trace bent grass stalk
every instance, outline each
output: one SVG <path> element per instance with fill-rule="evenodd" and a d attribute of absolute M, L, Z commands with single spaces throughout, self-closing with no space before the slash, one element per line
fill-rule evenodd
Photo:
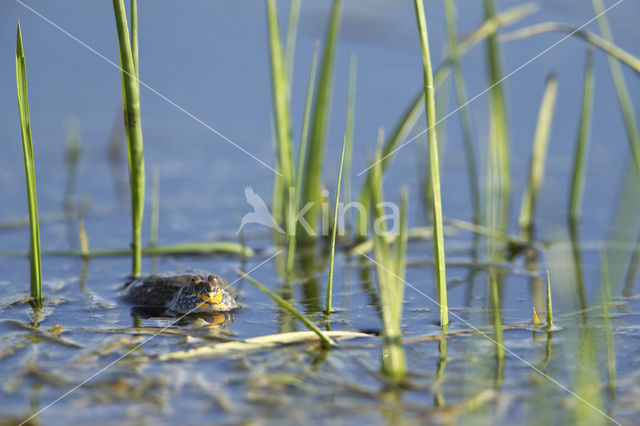
<path fill-rule="evenodd" d="M 28 204 L 30 232 L 30 293 L 38 307 L 42 304 L 41 267 L 41 255 L 38 211 L 33 153 L 33 146 L 30 122 L 30 117 L 27 84 L 26 67 L 20 24 L 18 20 L 16 48 L 16 74 L 17 96 L 21 131 Z"/>
<path fill-rule="evenodd" d="M 519 220 L 519 225 L 522 231 L 528 234 L 534 217 L 538 192 L 543 181 L 547 150 L 551 128 L 553 120 L 557 90 L 557 78 L 552 74 L 547 80 L 545 89 L 539 111 L 537 124 L 535 132 L 529 174 L 529 179 L 522 198 L 521 208 Z"/>
<path fill-rule="evenodd" d="M 586 171 L 586 161 L 591 128 L 591 124 L 593 105 L 594 77 L 593 66 L 593 51 L 588 47 L 586 60 L 583 86 L 582 103 L 580 119 L 576 143 L 570 192 L 569 217 L 570 222 L 577 222 L 580 218 Z"/>
<path fill-rule="evenodd" d="M 439 297 L 441 326 L 445 328 L 449 323 L 448 312 L 445 259 L 440 181 L 440 174 L 438 154 L 438 143 L 435 125 L 436 119 L 434 92 L 434 85 L 429 48 L 427 26 L 424 13 L 423 0 L 414 0 L 421 45 L 424 73 L 425 109 L 427 113 L 427 120 L 429 143 L 429 153 L 433 199 L 434 256 L 435 260 L 436 279 Z"/>
<path fill-rule="evenodd" d="M 324 346 L 328 348 L 337 344 L 312 322 L 301 313 L 292 305 L 278 295 L 271 291 L 266 287 L 243 271 L 236 269 L 236 272 L 241 275 L 242 278 L 246 278 L 250 283 L 273 299 L 278 305 L 296 317 L 308 327 L 311 331 L 315 332 L 322 341 Z"/>
<path fill-rule="evenodd" d="M 534 12 L 537 8 L 534 4 L 528 3 L 502 12 L 486 20 L 477 28 L 460 42 L 458 46 L 458 58 L 462 57 L 473 47 L 503 27 L 512 24 Z M 424 106 L 424 90 L 421 89 L 412 100 L 389 136 L 383 148 L 382 155 L 383 173 L 387 167 L 400 144 L 408 135 L 422 113 Z M 442 84 L 451 69 L 452 60 L 450 55 L 438 68 L 434 76 L 434 85 L 436 89 Z M 370 199 L 369 186 L 366 181 L 361 188 L 359 200 L 365 211 L 369 210 Z M 362 240 L 367 237 L 367 223 L 358 215 L 356 223 L 357 237 Z"/>
<path fill-rule="evenodd" d="M 619 62 L 610 56 L 608 57 L 610 70 L 613 80 L 626 129 L 631 150 L 636 166 L 636 170 L 640 175 L 640 138 L 636 124 L 636 116 L 628 87 Z M 604 39 L 613 44 L 614 42 L 613 35 L 609 26 L 608 19 L 604 13 L 604 4 L 602 0 L 592 0 L 593 7 L 598 17 L 598 24 L 601 32 Z"/>
<path fill-rule="evenodd" d="M 334 269 L 336 238 L 338 227 L 338 215 L 339 209 L 340 191 L 345 154 L 345 150 L 347 142 L 347 136 L 345 132 L 342 149 L 336 192 L 332 232 L 329 265 L 329 271 L 327 287 L 326 301 L 325 314 L 330 315 L 332 308 L 332 293 Z"/>
<path fill-rule="evenodd" d="M 503 42 L 508 42 L 526 38 L 550 32 L 561 32 L 583 40 L 587 43 L 601 50 L 605 53 L 612 59 L 618 60 L 626 65 L 636 73 L 640 73 L 640 59 L 629 52 L 616 45 L 612 42 L 602 38 L 592 33 L 567 24 L 552 22 L 546 22 L 529 26 L 504 34 L 499 38 Z"/>
<path fill-rule="evenodd" d="M 125 8 L 122 0 L 113 0 L 113 6 L 118 36 L 123 94 L 123 105 L 128 158 L 130 190 L 131 194 L 132 226 L 133 239 L 132 244 L 132 275 L 137 276 L 141 273 L 141 230 L 144 207 L 145 175 L 144 166 L 142 128 L 141 129 L 140 110 L 139 81 L 137 77 L 137 69 L 132 51 L 132 44 L 130 40 Z"/>
<path fill-rule="evenodd" d="M 329 26 L 326 34 L 317 90 L 314 99 L 309 144 L 305 162 L 305 171 L 303 179 L 303 190 L 301 196 L 301 204 L 306 205 L 310 202 L 310 207 L 305 214 L 305 219 L 313 231 L 316 229 L 318 210 L 321 204 L 322 166 L 324 155 L 324 147 L 328 124 L 334 67 L 333 67 L 341 16 L 342 0 L 334 0 L 331 11 Z M 297 242 L 305 245 L 316 239 L 300 226 L 297 231 Z"/>

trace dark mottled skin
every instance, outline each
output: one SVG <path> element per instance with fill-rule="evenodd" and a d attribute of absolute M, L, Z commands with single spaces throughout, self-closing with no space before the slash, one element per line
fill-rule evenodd
<path fill-rule="evenodd" d="M 224 279 L 208 272 L 196 270 L 173 273 L 168 273 L 136 279 L 129 284 L 123 293 L 127 299 L 136 305 L 154 307 L 162 307 L 178 313 L 200 313 L 225 312 L 230 311 L 238 307 L 233 290 Z M 210 297 L 215 303 L 206 301 Z"/>

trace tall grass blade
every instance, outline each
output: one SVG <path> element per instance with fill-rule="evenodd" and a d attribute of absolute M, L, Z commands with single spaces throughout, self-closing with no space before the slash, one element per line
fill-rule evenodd
<path fill-rule="evenodd" d="M 268 23 L 270 60 L 272 83 L 272 94 L 275 117 L 278 154 L 278 171 L 282 174 L 281 181 L 282 187 L 274 189 L 281 191 L 284 197 L 288 196 L 287 192 L 289 187 L 293 186 L 293 158 L 292 149 L 291 118 L 289 107 L 289 95 L 288 82 L 282 50 L 279 32 L 278 18 L 275 4 L 275 0 L 267 0 L 267 15 Z"/>
<path fill-rule="evenodd" d="M 630 97 L 630 93 L 619 62 L 610 56 L 608 56 L 609 66 L 618 98 L 630 145 L 637 172 L 640 174 L 640 138 L 636 122 L 636 116 L 633 104 Z M 614 45 L 613 35 L 610 28 L 607 16 L 604 12 L 604 4 L 602 0 L 592 0 L 593 7 L 598 17 L 598 24 L 603 38 Z"/>
<path fill-rule="evenodd" d="M 133 242 L 132 243 L 132 276 L 140 275 L 141 269 L 141 229 L 144 207 L 145 175 L 144 166 L 142 130 L 140 116 L 140 107 L 139 84 L 136 68 L 132 52 L 126 15 L 123 0 L 113 0 L 113 6 L 118 36 L 123 94 L 123 104 L 128 157 L 129 175 L 131 197 Z"/>
<path fill-rule="evenodd" d="M 510 159 L 508 124 L 506 112 L 505 97 L 502 85 L 498 83 L 502 80 L 501 57 L 497 35 L 494 33 L 487 37 L 487 55 L 491 89 L 489 93 L 489 165 L 486 170 L 489 175 L 488 189 L 490 202 L 488 218 L 488 227 L 506 230 L 509 219 L 511 192 Z M 494 0 L 484 0 L 485 19 L 489 20 L 495 17 L 495 11 Z M 493 209 L 497 206 L 497 211 Z"/>
<path fill-rule="evenodd" d="M 130 5 L 131 34 L 131 47 L 132 57 L 134 65 L 136 72 L 136 77 L 139 78 L 139 71 L 138 64 L 139 60 L 138 47 L 138 21 L 137 4 L 137 0 L 131 0 Z"/>
<path fill-rule="evenodd" d="M 573 171 L 570 191 L 569 218 L 570 222 L 577 222 L 580 218 L 586 171 L 586 161 L 591 128 L 591 123 L 593 104 L 594 77 L 593 66 L 593 52 L 591 48 L 587 48 L 587 54 L 583 86 L 582 106 L 581 111 L 578 133 L 574 155 Z"/>
<path fill-rule="evenodd" d="M 336 346 L 335 342 L 329 337 L 312 322 L 301 313 L 291 304 L 273 292 L 246 273 L 240 270 L 235 270 L 243 278 L 245 278 L 257 288 L 272 298 L 279 306 L 292 314 L 302 322 L 312 331 L 316 333 L 326 347 Z"/>
<path fill-rule="evenodd" d="M 486 20 L 477 28 L 460 42 L 458 48 L 458 58 L 462 57 L 473 47 L 503 27 L 514 23 L 537 10 L 536 6 L 532 3 L 527 3 L 500 13 L 491 18 Z M 420 89 L 404 112 L 394 129 L 385 143 L 382 154 L 383 171 L 386 169 L 396 151 L 400 148 L 401 144 L 414 126 L 423 110 L 425 102 L 424 97 L 424 90 Z M 451 70 L 451 55 L 439 66 L 434 78 L 434 86 L 437 90 Z M 370 201 L 369 184 L 365 182 L 361 189 L 359 200 L 365 211 L 369 210 Z M 357 236 L 360 240 L 366 238 L 368 226 L 366 221 L 358 215 L 356 225 Z M 358 175 L 365 172 L 361 171 Z"/>
<path fill-rule="evenodd" d="M 303 190 L 301 196 L 302 206 L 311 203 L 311 208 L 306 212 L 304 217 L 311 228 L 315 231 L 319 207 L 321 203 L 321 191 L 322 169 L 324 154 L 324 148 L 328 124 L 334 67 L 333 66 L 339 30 L 342 4 L 342 0 L 334 0 L 331 11 L 329 26 L 326 34 L 317 90 L 314 99 L 309 145 L 305 161 L 305 172 L 303 180 Z M 304 228 L 298 227 L 297 238 L 299 243 L 308 244 L 315 239 L 314 235 L 309 235 Z"/>
<path fill-rule="evenodd" d="M 334 213 L 332 229 L 331 243 L 329 265 L 329 271 L 327 289 L 325 313 L 329 315 L 332 309 L 332 296 L 333 282 L 334 268 L 335 254 L 336 238 L 338 227 L 338 219 L 340 195 L 340 191 L 345 154 L 345 150 L 347 142 L 347 137 L 345 133 L 343 144 L 336 190 L 336 194 L 334 208 Z"/>
<path fill-rule="evenodd" d="M 292 0 L 290 4 L 289 14 L 285 46 L 285 66 L 286 74 L 290 82 L 292 80 L 297 33 L 301 6 L 301 0 Z"/>
<path fill-rule="evenodd" d="M 296 175 L 294 195 L 294 200 L 289 202 L 290 206 L 298 207 L 300 201 L 302 188 L 304 161 L 308 144 L 308 135 L 311 106 L 313 94 L 317 64 L 318 48 L 318 44 L 316 44 L 313 54 L 307 88 L 303 122 L 297 166 L 296 171 Z M 297 230 L 295 226 L 291 226 L 287 231 L 289 240 L 287 255 L 287 271 L 290 273 L 293 269 L 293 265 L 295 256 L 296 238 L 296 234 Z M 293 224 L 290 220 L 288 223 Z"/>
<path fill-rule="evenodd" d="M 356 106 L 356 88 L 357 66 L 357 56 L 353 53 L 350 59 L 349 74 L 348 97 L 347 105 L 346 132 L 345 171 L 344 182 L 343 201 L 345 205 L 351 202 L 352 198 L 351 191 L 351 173 L 352 155 L 354 139 L 355 116 Z M 351 214 L 345 217 L 345 227 L 349 229 L 351 222 Z"/>
<path fill-rule="evenodd" d="M 530 230 L 534 215 L 537 199 L 537 195 L 543 181 L 547 150 L 555 106 L 557 90 L 557 78 L 552 74 L 547 80 L 545 89 L 539 111 L 537 124 L 535 132 L 529 174 L 529 179 L 522 198 L 521 208 L 519 222 L 520 227 L 524 231 Z"/>
<path fill-rule="evenodd" d="M 41 252 L 35 174 L 35 168 L 33 154 L 33 146 L 30 122 L 30 117 L 27 84 L 26 68 L 20 23 L 18 20 L 16 50 L 16 73 L 17 95 L 22 141 L 25 174 L 28 202 L 30 233 L 30 248 L 29 252 L 30 262 L 30 293 L 38 307 L 42 302 L 41 267 Z"/>
<path fill-rule="evenodd" d="M 482 216 L 480 202 L 480 192 L 478 175 L 471 130 L 471 121 L 468 110 L 465 106 L 468 98 L 462 70 L 459 59 L 459 51 L 455 17 L 456 12 L 453 0 L 444 0 L 448 43 L 453 73 L 453 80 L 458 104 L 461 108 L 459 112 L 465 155 L 471 200 L 474 214 L 474 222 L 480 225 Z"/>
<path fill-rule="evenodd" d="M 441 327 L 445 327 L 449 324 L 448 312 L 445 259 L 440 182 L 440 174 L 438 154 L 438 144 L 435 126 L 436 118 L 434 91 L 434 85 L 429 46 L 427 28 L 424 12 L 423 0 L 414 0 L 421 45 L 423 63 L 424 67 L 425 105 L 427 120 L 429 143 L 429 152 L 433 201 L 434 254 L 435 259 L 436 279 L 438 290 L 440 310 Z"/>

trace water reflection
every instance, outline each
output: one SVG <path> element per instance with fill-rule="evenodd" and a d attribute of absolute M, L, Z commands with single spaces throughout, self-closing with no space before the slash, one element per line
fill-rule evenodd
<path fill-rule="evenodd" d="M 229 312 L 219 312 L 217 313 L 203 313 L 184 315 L 180 316 L 172 325 L 183 327 L 189 327 L 197 325 L 201 327 L 221 329 L 226 329 L 232 324 L 235 318 L 234 314 Z M 131 313 L 134 327 L 141 327 L 141 320 L 154 319 L 160 319 L 175 318 L 175 315 L 162 308 L 144 307 L 131 307 Z"/>

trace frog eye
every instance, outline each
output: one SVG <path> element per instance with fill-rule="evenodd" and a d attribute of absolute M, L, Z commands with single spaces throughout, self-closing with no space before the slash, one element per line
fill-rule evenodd
<path fill-rule="evenodd" d="M 217 284 L 218 282 L 218 277 L 215 275 L 212 274 L 208 276 L 207 281 L 213 283 L 213 284 Z"/>
<path fill-rule="evenodd" d="M 190 284 L 194 285 L 199 283 L 202 280 L 198 277 L 191 277 L 190 280 Z"/>

